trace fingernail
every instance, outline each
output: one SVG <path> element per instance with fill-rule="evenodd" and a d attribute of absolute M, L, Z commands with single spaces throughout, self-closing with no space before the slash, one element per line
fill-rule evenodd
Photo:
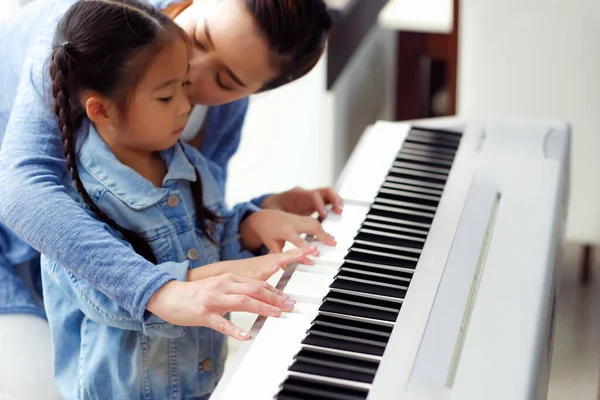
<path fill-rule="evenodd" d="M 242 338 L 246 338 L 250 335 L 247 332 L 243 331 L 241 333 L 240 331 L 240 335 Z"/>
<path fill-rule="evenodd" d="M 276 307 L 271 307 L 271 314 L 274 316 L 280 316 L 282 312 L 282 310 L 280 308 Z M 288 302 L 284 303 L 285 304 Z"/>
<path fill-rule="evenodd" d="M 291 311 L 294 307 L 294 302 L 288 300 L 284 302 L 284 310 L 289 311 Z"/>
<path fill-rule="evenodd" d="M 286 300 L 292 302 L 294 304 L 296 304 L 297 301 L 293 298 L 289 296 L 286 296 Z"/>

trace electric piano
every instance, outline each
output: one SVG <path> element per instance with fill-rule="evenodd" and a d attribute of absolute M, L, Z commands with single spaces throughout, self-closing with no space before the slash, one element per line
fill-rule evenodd
<path fill-rule="evenodd" d="M 314 266 L 294 265 L 285 270 L 277 286 L 298 301 L 294 311 L 277 318 L 258 318 L 251 332 L 253 338 L 242 345 L 231 368 L 227 370 L 211 399 L 347 400 L 426 399 L 495 400 L 546 399 L 548 385 L 557 290 L 568 195 L 570 139 L 570 127 L 564 122 L 521 119 L 501 119 L 467 123 L 453 117 L 404 123 L 379 122 L 365 131 L 336 185 L 345 202 L 343 216 L 329 214 L 322 224 L 339 242 L 335 249 L 316 243 L 321 253 Z"/>

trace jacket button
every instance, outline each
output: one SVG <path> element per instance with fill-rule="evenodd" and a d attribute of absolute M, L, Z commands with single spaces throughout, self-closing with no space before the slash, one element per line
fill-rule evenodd
<path fill-rule="evenodd" d="M 178 206 L 180 202 L 180 200 L 178 196 L 176 195 L 172 195 L 168 198 L 167 203 L 168 205 L 173 208 Z"/>
<path fill-rule="evenodd" d="M 209 371 L 211 370 L 213 365 L 213 361 L 209 358 L 205 358 L 207 359 L 204 359 L 201 366 L 203 371 Z"/>
<path fill-rule="evenodd" d="M 194 248 L 193 248 L 189 250 L 187 254 L 188 259 L 193 260 L 191 261 L 195 261 L 198 259 L 199 255 L 198 250 Z"/>

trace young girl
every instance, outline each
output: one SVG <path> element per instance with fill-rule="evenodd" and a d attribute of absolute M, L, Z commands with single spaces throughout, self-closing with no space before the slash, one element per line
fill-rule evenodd
<path fill-rule="evenodd" d="M 77 1 L 58 24 L 50 65 L 54 111 L 57 116 L 70 176 L 64 182 L 72 196 L 96 218 L 105 223 L 105 228 L 141 255 L 181 281 L 201 279 L 229 272 L 263 280 L 285 264 L 317 254 L 313 246 L 286 253 L 255 258 L 252 262 L 221 261 L 248 257 L 260 252 L 264 243 L 281 241 L 277 227 L 302 223 L 302 219 L 280 211 L 260 210 L 250 203 L 241 204 L 228 212 L 218 184 L 219 167 L 205 159 L 198 151 L 178 141 L 191 110 L 186 90 L 189 55 L 189 44 L 185 32 L 157 10 L 135 0 Z M 96 288 L 48 258 L 44 256 L 42 263 L 45 304 L 52 333 L 56 378 L 62 396 L 67 399 L 114 399 L 118 398 L 171 399 L 208 398 L 222 374 L 225 355 L 225 336 L 208 328 L 194 328 L 172 325 L 149 313 L 141 322 Z M 252 298 L 230 295 L 229 302 L 250 303 Z M 262 310 L 268 315 L 279 316 L 280 308 Z M 291 310 L 294 302 L 289 298 L 284 310 Z M 223 310 L 231 309 L 231 305 L 223 304 Z"/>

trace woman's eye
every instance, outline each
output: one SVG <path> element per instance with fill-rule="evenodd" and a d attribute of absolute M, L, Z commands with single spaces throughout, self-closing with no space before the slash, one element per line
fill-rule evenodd
<path fill-rule="evenodd" d="M 186 81 L 184 82 L 183 82 L 182 86 L 185 87 L 189 86 L 191 83 L 190 81 Z"/>
<path fill-rule="evenodd" d="M 170 97 L 161 98 L 157 99 L 160 101 L 166 103 L 170 102 L 172 100 L 172 96 L 168 96 Z"/>
<path fill-rule="evenodd" d="M 223 82 L 222 82 L 219 74 L 216 74 L 215 79 L 216 82 L 218 86 L 222 89 L 226 91 L 231 91 L 234 90 L 224 85 Z"/>

